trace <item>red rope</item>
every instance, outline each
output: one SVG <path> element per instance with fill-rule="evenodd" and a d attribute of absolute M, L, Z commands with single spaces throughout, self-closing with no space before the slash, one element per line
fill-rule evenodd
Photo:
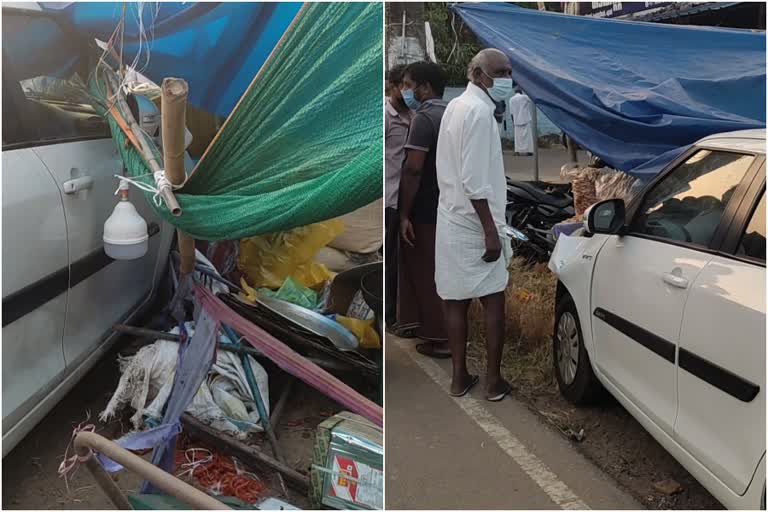
<path fill-rule="evenodd" d="M 208 450 L 200 448 L 178 449 L 175 455 L 176 467 L 182 469 L 180 475 L 188 475 L 196 480 L 203 487 L 219 495 L 228 496 L 233 496 L 247 503 L 254 503 L 263 496 L 267 486 L 255 475 L 241 469 L 234 458 L 224 456 L 218 453 L 212 453 Z"/>

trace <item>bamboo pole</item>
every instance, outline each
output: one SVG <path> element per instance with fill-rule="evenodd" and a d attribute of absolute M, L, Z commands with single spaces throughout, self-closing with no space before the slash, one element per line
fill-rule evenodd
<path fill-rule="evenodd" d="M 77 455 L 85 462 L 90 471 L 94 471 L 94 477 L 116 507 L 123 508 L 128 504 L 127 509 L 131 508 L 120 491 L 95 458 L 94 451 L 120 464 L 127 469 L 138 474 L 166 493 L 177 498 L 184 503 L 196 509 L 207 510 L 229 510 L 227 506 L 210 496 L 173 476 L 147 461 L 123 448 L 116 443 L 92 432 L 79 432 L 75 438 L 74 445 Z"/>
<path fill-rule="evenodd" d="M 165 176 L 173 186 L 180 186 L 186 181 L 186 175 L 184 165 L 184 159 L 185 145 L 184 141 L 186 121 L 185 120 L 188 85 L 185 80 L 177 78 L 164 78 L 161 88 L 162 95 L 161 99 L 163 154 Z M 195 259 L 195 241 L 189 234 L 177 229 L 178 246 L 181 257 L 181 275 L 189 275 L 194 271 Z"/>
<path fill-rule="evenodd" d="M 160 163 L 151 149 L 153 142 L 149 141 L 147 135 L 138 125 L 132 115 L 130 115 L 130 109 L 121 91 L 115 73 L 111 69 L 105 73 L 108 96 L 114 93 L 118 110 L 126 114 L 123 117 L 135 139 L 137 139 L 140 145 L 138 149 L 142 157 L 149 167 L 153 175 L 158 172 L 162 172 Z M 181 215 L 182 211 L 180 206 L 176 199 L 170 186 L 165 186 L 160 189 L 160 195 L 165 203 L 172 215 L 177 216 Z"/>

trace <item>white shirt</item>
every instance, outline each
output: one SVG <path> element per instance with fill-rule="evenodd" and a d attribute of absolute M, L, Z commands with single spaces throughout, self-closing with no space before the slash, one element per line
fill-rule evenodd
<path fill-rule="evenodd" d="M 526 95 L 521 93 L 516 93 L 513 97 L 509 99 L 509 107 L 511 116 L 512 116 L 514 125 L 525 125 L 532 122 L 533 101 Z"/>
<path fill-rule="evenodd" d="M 470 201 L 486 199 L 497 229 L 505 225 L 506 191 L 506 182 L 499 128 L 493 116 L 495 105 L 485 92 L 476 85 L 469 83 L 464 93 L 449 103 L 442 119 L 438 140 L 436 157 L 437 177 L 440 193 L 438 213 L 447 216 L 453 221 L 482 231 L 482 224 Z"/>

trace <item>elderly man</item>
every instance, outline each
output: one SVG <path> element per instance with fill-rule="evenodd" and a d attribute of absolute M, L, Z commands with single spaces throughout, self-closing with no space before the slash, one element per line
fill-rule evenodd
<path fill-rule="evenodd" d="M 501 377 L 500 367 L 505 335 L 505 289 L 509 278 L 507 268 L 511 252 L 510 240 L 504 236 L 506 195 L 506 185 L 499 128 L 494 116 L 496 105 L 507 101 L 513 92 L 510 60 L 498 49 L 484 49 L 470 61 L 467 75 L 469 82 L 464 93 L 449 103 L 442 120 L 438 139 L 436 161 L 439 195 L 436 235 L 435 279 L 438 294 L 445 302 L 446 321 L 453 368 L 451 396 L 463 396 L 479 381 L 478 377 L 469 374 L 466 366 L 467 312 L 472 299 L 479 298 L 485 311 L 487 363 L 486 380 L 486 399 L 500 402 L 511 390 L 511 385 Z"/>

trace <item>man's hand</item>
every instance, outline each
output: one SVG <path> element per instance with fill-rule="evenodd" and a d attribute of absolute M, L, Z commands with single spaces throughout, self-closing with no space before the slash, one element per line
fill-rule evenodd
<path fill-rule="evenodd" d="M 412 223 L 409 218 L 400 218 L 400 233 L 403 240 L 411 247 L 415 247 L 416 239 Z"/>
<path fill-rule="evenodd" d="M 501 254 L 501 241 L 486 199 L 479 199 L 477 200 L 471 200 L 472 205 L 478 215 L 482 225 L 485 236 L 486 253 L 482 256 L 483 261 L 490 263 L 498 260 Z"/>
<path fill-rule="evenodd" d="M 485 234 L 485 239 L 486 251 L 482 258 L 487 263 L 494 262 L 498 260 L 501 254 L 501 250 L 502 250 L 500 238 L 497 232 L 495 231 Z"/>

